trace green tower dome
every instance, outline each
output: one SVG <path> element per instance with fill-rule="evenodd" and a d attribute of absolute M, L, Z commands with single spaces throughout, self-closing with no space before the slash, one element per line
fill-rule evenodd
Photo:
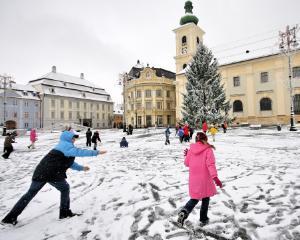
<path fill-rule="evenodd" d="M 190 1 L 186 1 L 185 4 L 185 8 L 184 6 L 185 12 L 185 16 L 181 17 L 180 21 L 180 25 L 183 25 L 188 23 L 192 23 L 192 22 L 196 24 L 197 26 L 198 21 L 199 21 L 197 17 L 195 15 L 194 16 L 192 11 L 193 7 L 192 2 Z"/>

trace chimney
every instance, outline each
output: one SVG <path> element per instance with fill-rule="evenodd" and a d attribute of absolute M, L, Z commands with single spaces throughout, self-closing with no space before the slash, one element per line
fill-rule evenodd
<path fill-rule="evenodd" d="M 147 67 L 149 67 L 149 63 L 147 63 Z"/>
<path fill-rule="evenodd" d="M 137 60 L 137 64 L 140 64 L 140 60 Z"/>
<path fill-rule="evenodd" d="M 80 76 L 81 79 L 84 79 L 84 73 L 81 73 Z"/>
<path fill-rule="evenodd" d="M 52 72 L 55 73 L 56 73 L 56 66 L 52 66 Z"/>

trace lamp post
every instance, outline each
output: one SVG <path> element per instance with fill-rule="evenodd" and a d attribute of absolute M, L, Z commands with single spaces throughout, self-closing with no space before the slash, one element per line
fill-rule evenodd
<path fill-rule="evenodd" d="M 290 29 L 288 25 L 285 32 L 279 32 L 280 40 L 279 48 L 288 58 L 289 79 L 289 84 L 290 102 L 290 131 L 297 131 L 297 129 L 295 125 L 294 114 L 294 105 L 292 79 L 291 58 L 291 53 L 294 47 L 294 50 L 298 45 L 297 39 L 296 37 L 296 33 L 298 29 L 298 25 L 296 25 L 296 26 Z"/>
<path fill-rule="evenodd" d="M 0 88 L 3 88 L 3 131 L 2 135 L 5 136 L 6 134 L 6 103 L 7 105 L 6 98 L 6 90 L 7 88 L 11 88 L 11 85 L 12 81 L 11 76 L 4 74 L 5 75 L 0 75 Z"/>
<path fill-rule="evenodd" d="M 123 87 L 123 132 L 126 132 L 126 111 L 125 113 L 126 108 L 125 105 L 126 107 L 125 94 L 125 86 L 128 80 L 128 75 L 126 72 L 119 75 L 119 85 L 122 85 Z"/>

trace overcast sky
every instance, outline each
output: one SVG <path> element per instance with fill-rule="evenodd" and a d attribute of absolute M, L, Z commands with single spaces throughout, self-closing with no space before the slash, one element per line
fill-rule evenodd
<path fill-rule="evenodd" d="M 175 34 L 171 31 L 179 26 L 179 20 L 184 14 L 184 6 L 185 0 L 17 0 L 0 0 L 0 73 L 7 73 L 13 75 L 17 83 L 27 84 L 29 80 L 35 79 L 51 71 L 51 67 L 55 64 L 58 72 L 76 76 L 83 72 L 86 79 L 107 90 L 112 96 L 114 101 L 121 102 L 121 88 L 117 84 L 119 72 L 129 71 L 139 58 L 142 63 L 175 71 Z M 300 0 L 193 0 L 193 12 L 199 19 L 198 25 L 205 31 L 204 42 L 215 51 L 216 55 L 222 60 L 231 55 L 226 49 L 236 50 L 236 57 L 241 57 L 246 48 L 259 50 L 259 46 L 246 46 L 247 43 L 257 42 L 266 47 L 277 49 L 278 41 L 278 30 L 285 30 L 286 25 L 300 24 Z"/>

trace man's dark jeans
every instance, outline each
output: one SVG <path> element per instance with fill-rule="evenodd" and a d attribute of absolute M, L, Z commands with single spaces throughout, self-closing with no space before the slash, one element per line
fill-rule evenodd
<path fill-rule="evenodd" d="M 22 212 L 29 203 L 42 188 L 42 187 L 48 182 L 32 181 L 31 185 L 28 191 L 21 198 L 15 205 L 12 210 L 8 213 L 7 217 L 10 218 L 16 219 Z M 63 209 L 68 210 L 70 207 L 70 200 L 69 195 L 70 189 L 69 185 L 66 180 L 61 180 L 63 181 L 49 182 L 48 183 L 51 185 L 61 192 L 60 207 L 60 209 Z"/>
<path fill-rule="evenodd" d="M 203 198 L 202 201 L 200 212 L 200 221 L 207 221 L 208 219 L 207 215 L 208 211 L 208 208 L 210 199 L 208 196 L 207 198 Z M 198 204 L 199 200 L 195 199 L 190 199 L 186 204 L 184 208 L 184 210 L 186 210 L 188 215 L 189 215 L 197 204 Z"/>

